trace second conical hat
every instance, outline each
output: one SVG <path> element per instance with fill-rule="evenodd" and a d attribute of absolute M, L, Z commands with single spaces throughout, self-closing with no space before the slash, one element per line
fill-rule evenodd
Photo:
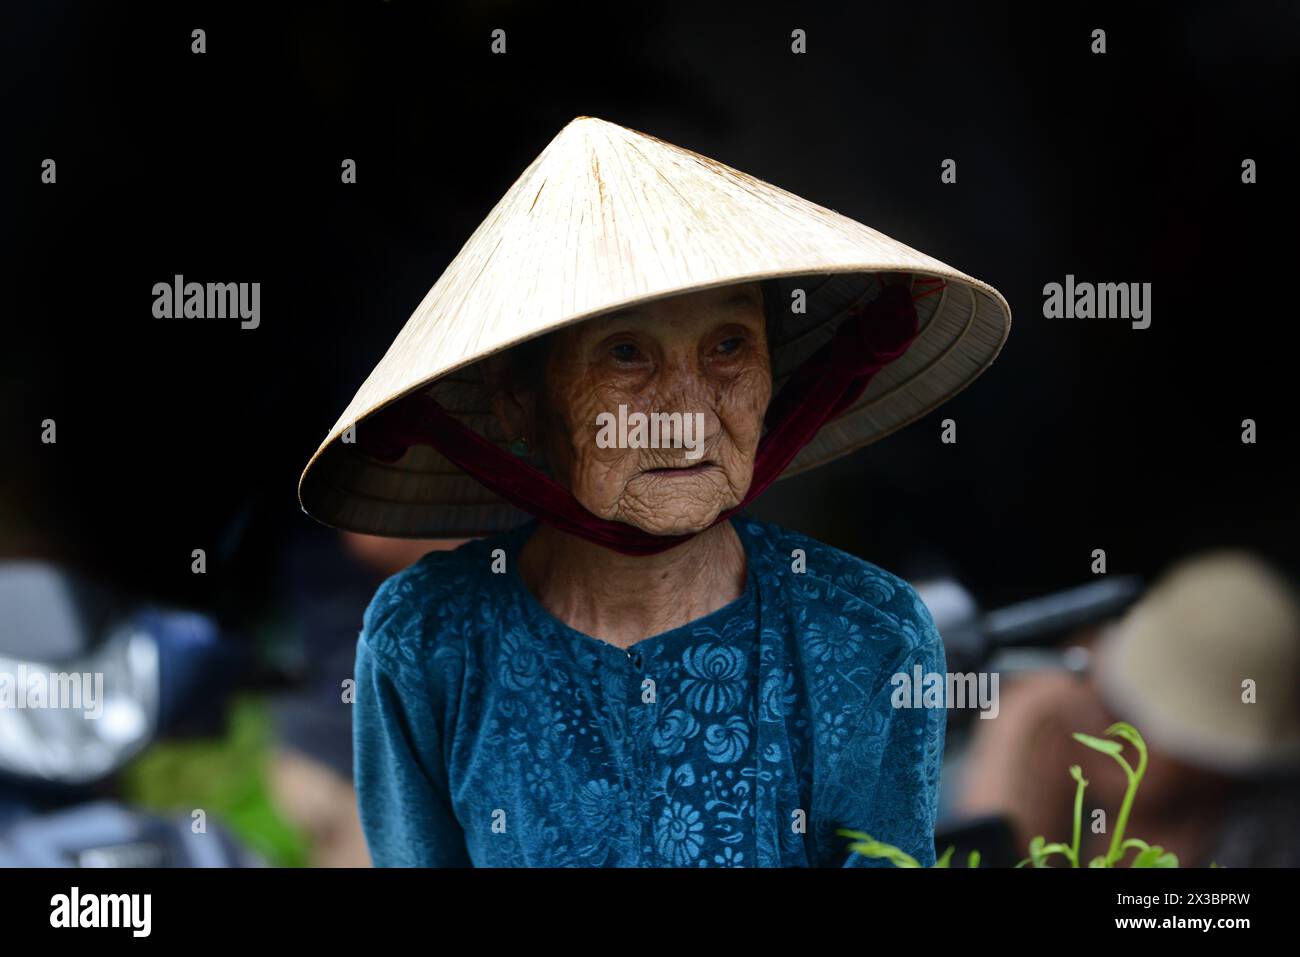
<path fill-rule="evenodd" d="M 505 530 L 526 517 L 425 445 L 413 446 L 395 463 L 369 457 L 355 439 L 373 413 L 418 392 L 429 395 L 467 424 L 501 446 L 509 442 L 496 423 L 480 365 L 483 358 L 557 329 L 622 307 L 725 284 L 771 279 L 783 309 L 803 290 L 807 311 L 783 314 L 778 328 L 769 329 L 775 390 L 833 334 L 841 318 L 879 291 L 878 273 L 901 272 L 947 280 L 939 292 L 917 299 L 919 334 L 906 353 L 875 376 L 861 398 L 803 448 L 784 474 L 804 471 L 874 441 L 928 413 L 969 384 L 994 360 L 1010 330 L 1010 307 L 994 288 L 863 224 L 697 153 L 610 122 L 582 115 L 568 123 L 512 185 L 433 285 L 313 456 L 299 483 L 303 510 L 332 526 L 379 535 L 423 537 L 480 535 Z"/>

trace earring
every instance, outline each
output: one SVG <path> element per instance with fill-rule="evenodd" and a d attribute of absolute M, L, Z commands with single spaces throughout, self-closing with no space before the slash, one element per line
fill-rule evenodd
<path fill-rule="evenodd" d="M 529 452 L 529 447 L 526 439 L 522 436 L 510 441 L 508 448 L 511 453 L 519 457 L 527 456 Z"/>

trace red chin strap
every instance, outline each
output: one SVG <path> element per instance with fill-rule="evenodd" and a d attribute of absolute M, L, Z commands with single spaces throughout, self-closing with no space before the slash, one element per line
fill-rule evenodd
<path fill-rule="evenodd" d="M 718 515 L 713 524 L 725 521 L 757 498 L 779 475 L 824 424 L 849 408 L 862 395 L 875 373 L 904 353 L 918 333 L 914 301 L 939 291 L 946 283 L 939 279 L 917 278 L 915 295 L 904 282 L 887 286 L 875 300 L 848 313 L 833 338 L 800 367 L 771 402 L 765 417 L 766 430 L 757 449 L 751 485 L 740 504 Z M 451 416 L 434 399 L 418 393 L 393 403 L 357 429 L 358 446 L 373 458 L 393 463 L 415 444 L 430 445 L 488 489 L 549 525 L 625 555 L 647 555 L 669 550 L 699 533 L 670 536 L 654 535 L 628 524 L 598 518 L 581 505 L 568 489 Z"/>

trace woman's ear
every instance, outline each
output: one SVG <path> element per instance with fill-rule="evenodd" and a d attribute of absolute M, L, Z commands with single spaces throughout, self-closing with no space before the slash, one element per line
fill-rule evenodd
<path fill-rule="evenodd" d="M 493 412 L 508 442 L 523 438 L 531 445 L 535 442 L 535 424 L 534 417 L 536 398 L 530 391 L 512 380 L 511 363 L 506 360 L 505 354 L 498 354 L 483 360 L 483 375 L 491 399 Z"/>

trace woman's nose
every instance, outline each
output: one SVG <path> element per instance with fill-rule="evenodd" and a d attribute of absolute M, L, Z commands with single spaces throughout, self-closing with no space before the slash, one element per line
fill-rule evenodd
<path fill-rule="evenodd" d="M 693 434 L 697 437 L 702 434 L 706 447 L 713 441 L 722 426 L 716 410 L 719 400 L 717 388 L 690 359 L 683 358 L 663 367 L 658 385 L 659 407 L 653 411 L 703 417 L 697 421 L 701 429 Z"/>

